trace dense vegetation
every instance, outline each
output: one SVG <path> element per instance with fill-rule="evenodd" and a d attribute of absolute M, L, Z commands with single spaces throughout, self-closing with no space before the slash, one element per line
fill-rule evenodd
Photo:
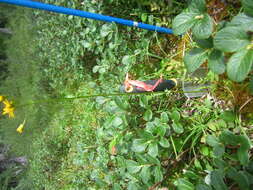
<path fill-rule="evenodd" d="M 180 36 L 163 34 L 76 17 L 21 8 L 15 8 L 1 5 L 1 27 L 9 28 L 13 34 L 1 34 L 0 45 L 0 91 L 5 100 L 13 101 L 9 107 L 5 103 L 0 107 L 15 109 L 15 118 L 9 118 L 4 114 L 0 119 L 0 136 L 1 144 L 10 146 L 8 157 L 25 156 L 28 160 L 28 165 L 11 165 L 0 173 L 0 183 L 3 189 L 25 190 L 30 189 L 64 189 L 143 190 L 168 189 L 191 190 L 219 190 L 234 189 L 249 190 L 253 188 L 252 131 L 253 122 L 252 37 L 253 28 L 252 7 L 252 0 L 225 2 L 213 0 L 193 0 L 188 4 L 183 1 L 150 0 L 132 1 L 115 0 L 105 1 L 79 1 L 45 0 L 44 2 L 62 6 L 160 25 L 171 28 Z M 207 81 L 211 84 L 208 94 L 199 98 L 187 99 L 180 88 L 167 92 L 132 95 L 118 94 L 119 86 L 123 83 L 126 73 L 130 73 L 135 79 L 143 80 L 162 77 L 167 79 L 174 78 L 187 80 L 186 69 L 191 72 L 200 67 L 208 69 L 208 75 L 200 82 Z M 243 27 L 238 26 L 243 22 Z"/>

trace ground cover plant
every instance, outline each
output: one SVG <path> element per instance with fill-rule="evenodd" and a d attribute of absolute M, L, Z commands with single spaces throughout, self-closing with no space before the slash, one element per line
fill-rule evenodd
<path fill-rule="evenodd" d="M 12 154 L 28 157 L 28 167 L 17 175 L 9 171 L 1 172 L 0 181 L 6 189 L 82 189 L 93 190 L 97 189 L 130 190 L 146 189 L 213 190 L 233 189 L 251 190 L 253 185 L 252 136 L 253 117 L 252 112 L 251 78 L 252 74 L 252 39 L 250 39 L 252 29 L 251 0 L 245 0 L 231 3 L 214 1 L 193 0 L 188 4 L 183 1 L 128 1 L 128 9 L 125 1 L 118 0 L 102 1 L 58 1 L 47 0 L 43 2 L 94 12 L 138 20 L 149 23 L 173 27 L 175 33 L 182 36 L 167 35 L 70 16 L 18 8 L 13 13 L 8 21 L 8 26 L 14 33 L 10 39 L 6 39 L 8 70 L 6 79 L 1 81 L 1 96 L 13 102 L 14 118 L 9 118 L 5 115 L 1 116 L 1 143 L 11 145 Z M 186 71 L 195 71 L 199 66 L 211 69 L 205 79 L 211 83 L 209 95 L 195 99 L 187 99 L 179 88 L 168 92 L 130 95 L 105 96 L 105 94 L 117 94 L 127 72 L 140 80 L 163 77 L 182 79 Z M 234 41 L 229 40 L 227 33 L 231 35 Z M 246 23 L 240 28 L 238 23 Z M 13 181 L 17 182 L 15 186 L 11 185 Z M 101 95 L 92 97 L 95 93 Z"/>

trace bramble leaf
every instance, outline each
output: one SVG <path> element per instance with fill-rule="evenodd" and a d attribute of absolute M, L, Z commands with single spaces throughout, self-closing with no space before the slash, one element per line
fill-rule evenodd
<path fill-rule="evenodd" d="M 192 49 L 186 53 L 185 57 L 184 58 L 184 62 L 186 66 L 188 71 L 191 72 L 193 72 L 197 69 L 208 59 L 207 52 L 205 49 L 198 48 L 194 48 Z"/>
<path fill-rule="evenodd" d="M 243 81 L 247 76 L 251 69 L 253 62 L 253 49 L 247 50 L 248 49 L 244 49 L 232 55 L 227 64 L 227 69 L 228 77 L 232 80 L 239 82 Z"/>
<path fill-rule="evenodd" d="M 242 0 L 242 5 L 244 9 L 244 12 L 249 15 L 253 17 L 253 1 L 251 0 Z"/>
<path fill-rule="evenodd" d="M 213 50 L 209 56 L 208 61 L 208 66 L 211 70 L 212 71 L 217 74 L 221 74 L 225 72 L 225 68 L 224 57 L 221 51 L 217 50 Z"/>
<path fill-rule="evenodd" d="M 207 14 L 205 14 L 204 13 L 203 18 L 197 19 L 197 21 L 194 25 L 192 31 L 194 36 L 199 39 L 207 39 L 212 34 L 213 26 L 213 21 L 211 17 Z"/>

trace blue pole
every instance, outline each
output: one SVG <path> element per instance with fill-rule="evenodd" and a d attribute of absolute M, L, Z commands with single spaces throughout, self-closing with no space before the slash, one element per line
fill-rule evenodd
<path fill-rule="evenodd" d="M 83 11 L 54 5 L 43 3 L 26 0 L 0 0 L 0 2 L 10 4 L 21 6 L 38 9 L 69 15 L 71 15 L 83 17 L 107 22 L 114 22 L 120 24 L 144 29 L 163 33 L 172 34 L 172 30 L 167 28 L 151 25 L 133 21 L 104 15 L 93 13 Z"/>

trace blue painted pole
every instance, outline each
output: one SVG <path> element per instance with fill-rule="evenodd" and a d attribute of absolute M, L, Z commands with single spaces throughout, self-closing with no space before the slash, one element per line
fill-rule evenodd
<path fill-rule="evenodd" d="M 72 15 L 91 19 L 103 21 L 108 22 L 115 22 L 115 23 L 144 29 L 163 33 L 172 34 L 174 32 L 170 29 L 162 27 L 146 24 L 139 22 L 132 21 L 114 17 L 83 11 L 54 5 L 38 2 L 26 0 L 0 0 L 0 2 L 10 4 L 26 7 L 32 8 L 49 11 L 68 15 Z"/>

